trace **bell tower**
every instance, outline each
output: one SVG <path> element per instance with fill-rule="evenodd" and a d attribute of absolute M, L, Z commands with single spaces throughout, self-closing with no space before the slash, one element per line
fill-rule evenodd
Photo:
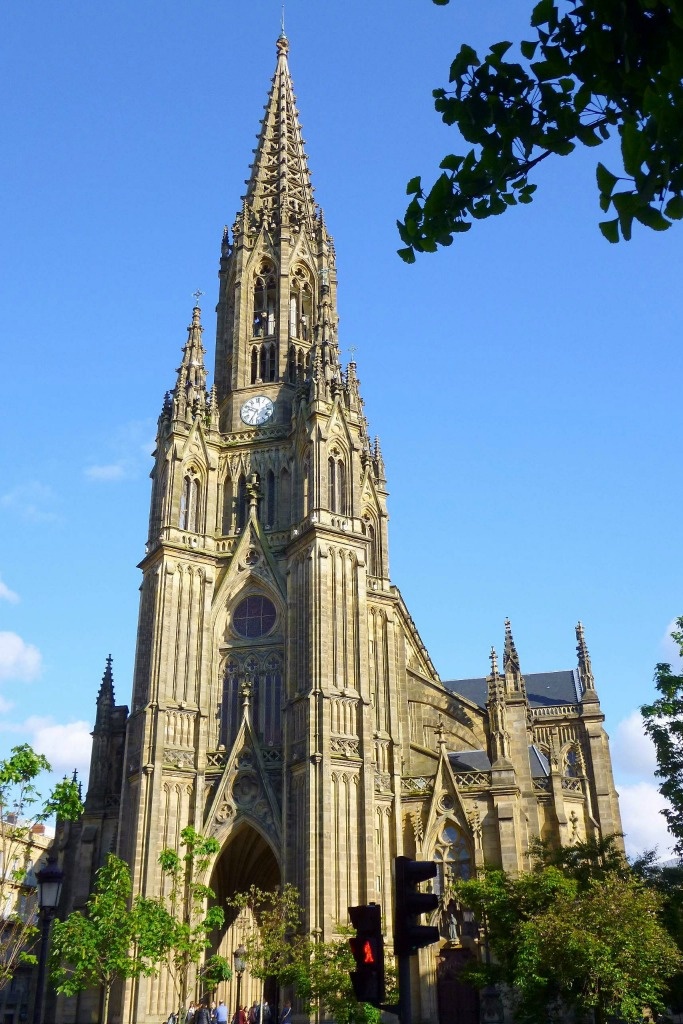
<path fill-rule="evenodd" d="M 354 358 L 344 368 L 339 355 L 335 247 L 314 198 L 283 35 L 277 41 L 277 63 L 241 208 L 221 243 L 214 380 L 208 388 L 201 309 L 195 304 L 172 389 L 166 393 L 158 422 L 130 711 L 116 705 L 109 661 L 99 692 L 89 787 L 82 822 L 57 834 L 67 876 L 61 913 L 83 905 L 107 850 L 114 848 L 131 866 L 134 895 L 164 896 L 158 853 L 165 847 L 178 848 L 185 825 L 216 838 L 219 848 L 205 879 L 221 904 L 234 892 L 293 883 L 300 891 L 305 932 L 322 941 L 339 937 L 350 906 L 373 901 L 382 905 L 385 938 L 392 943 L 392 860 L 397 854 L 436 861 L 441 944 L 422 951 L 411 967 L 422 1019 L 448 1019 L 461 958 L 481 954 L 459 925 L 450 882 L 491 864 L 516 873 L 526 869 L 533 836 L 564 846 L 587 837 L 621 832 L 604 723 L 582 626 L 577 627 L 579 670 L 523 674 L 510 623 L 506 620 L 502 672 L 493 648 L 488 676 L 441 682 L 389 570 L 385 470 L 378 440 L 369 436 Z M 117 1004 L 121 1024 L 157 1024 L 179 1000 L 165 971 L 126 985 Z M 213 950 L 229 959 L 258 923 L 240 914 L 212 937 Z M 95 992 L 75 1006 L 62 999 L 51 1018 L 60 1023 L 90 1020 Z M 240 993 L 244 1003 L 261 998 L 262 990 L 247 970 Z M 222 986 L 216 996 L 235 1006 L 235 984 Z M 202 995 L 200 979 L 189 978 L 188 999 Z"/>
<path fill-rule="evenodd" d="M 242 207 L 221 245 L 214 386 L 208 391 L 200 307 L 194 308 L 174 388 L 165 398 L 158 426 L 148 540 L 144 560 L 133 700 L 128 726 L 119 847 L 132 866 L 135 891 L 155 895 L 160 891 L 159 850 L 174 845 L 186 824 L 221 841 L 212 881 L 220 899 L 251 884 L 293 882 L 300 890 L 309 932 L 330 939 L 346 921 L 348 904 L 380 899 L 389 879 L 397 832 L 388 812 L 398 766 L 401 727 L 394 676 L 400 660 L 396 593 L 388 581 L 386 485 L 379 442 L 370 442 L 354 360 L 344 370 L 338 349 L 334 244 L 314 198 L 288 64 L 288 43 L 284 34 L 277 40 L 277 64 Z M 125 1020 L 156 1021 L 174 999 L 164 976 L 129 987 Z M 231 922 L 216 948 L 229 956 L 240 940 Z M 236 850 L 255 850 L 250 867 Z"/>

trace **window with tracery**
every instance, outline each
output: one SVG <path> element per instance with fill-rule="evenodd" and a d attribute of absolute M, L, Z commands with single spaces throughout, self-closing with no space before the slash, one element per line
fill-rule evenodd
<path fill-rule="evenodd" d="M 438 838 L 433 858 L 437 866 L 437 875 L 433 883 L 433 891 L 438 895 L 442 895 L 452 881 L 460 879 L 465 880 L 471 878 L 472 866 L 470 847 L 463 833 L 453 823 L 448 823 L 442 828 Z"/>
<path fill-rule="evenodd" d="M 308 341 L 311 329 L 312 303 L 312 293 L 309 275 L 303 267 L 297 267 L 292 278 L 290 293 L 289 326 L 289 333 L 291 338 L 297 338 L 303 341 Z"/>
<path fill-rule="evenodd" d="M 343 459 L 336 452 L 332 453 L 328 460 L 328 506 L 331 511 L 343 515 L 347 515 L 347 498 L 346 471 Z"/>
<path fill-rule="evenodd" d="M 199 526 L 200 498 L 200 483 L 198 478 L 192 475 L 193 470 L 184 477 L 180 505 L 179 528 L 191 532 L 198 532 Z"/>
<path fill-rule="evenodd" d="M 255 280 L 254 289 L 253 320 L 253 337 L 258 338 L 271 337 L 275 335 L 276 292 L 276 280 L 272 265 L 264 261 Z"/>

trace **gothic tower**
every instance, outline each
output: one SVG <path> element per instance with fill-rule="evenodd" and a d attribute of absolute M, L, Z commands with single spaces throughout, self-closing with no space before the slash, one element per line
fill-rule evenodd
<path fill-rule="evenodd" d="M 619 814 L 600 709 L 582 629 L 579 635 L 579 670 L 523 676 L 510 625 L 506 622 L 503 672 L 493 651 L 488 678 L 441 682 L 389 571 L 385 471 L 379 444 L 368 433 L 354 360 L 344 369 L 338 352 L 335 247 L 314 198 L 288 64 L 287 38 L 277 40 L 277 63 L 245 196 L 230 233 L 225 229 L 221 248 L 214 384 L 208 392 L 200 309 L 194 308 L 174 389 L 166 395 L 158 425 L 148 537 L 144 559 L 133 692 L 123 758 L 106 730 L 120 728 L 128 709 L 116 708 L 109 682 L 100 693 L 86 814 L 99 810 L 109 778 L 122 777 L 115 840 L 117 851 L 131 864 L 134 892 L 156 897 L 163 887 L 157 856 L 163 847 L 178 847 L 180 831 L 189 823 L 221 844 L 207 879 L 221 899 L 254 883 L 264 888 L 291 881 L 300 890 L 307 932 L 326 940 L 338 935 L 349 905 L 375 901 L 383 906 L 386 936 L 391 940 L 391 860 L 399 853 L 437 860 L 443 945 L 422 951 L 416 964 L 415 1013 L 424 1020 L 448 1022 L 449 987 L 468 939 L 449 896 L 449 880 L 490 862 L 518 872 L 535 834 L 559 843 L 619 829 Z M 169 979 L 164 975 L 128 986 L 119 1001 L 121 1024 L 157 1024 L 175 1002 Z M 230 958 L 251 922 L 237 918 L 216 939 L 216 950 Z M 82 830 L 60 838 L 68 874 L 83 863 Z M 96 841 L 100 863 L 111 844 Z M 85 868 L 91 884 L 97 856 Z M 73 896 L 65 910 L 84 902 Z"/>

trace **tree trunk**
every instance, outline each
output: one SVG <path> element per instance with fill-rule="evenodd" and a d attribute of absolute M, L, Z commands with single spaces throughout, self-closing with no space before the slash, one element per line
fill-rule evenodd
<path fill-rule="evenodd" d="M 112 983 L 111 981 L 104 983 L 102 998 L 102 1009 L 101 1016 L 102 1024 L 108 1024 L 108 1017 L 110 998 Z"/>

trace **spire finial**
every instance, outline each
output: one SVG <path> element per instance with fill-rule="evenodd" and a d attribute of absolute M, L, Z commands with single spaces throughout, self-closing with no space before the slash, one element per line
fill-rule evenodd
<path fill-rule="evenodd" d="M 495 649 L 492 645 L 489 657 L 491 664 L 491 675 L 494 680 L 499 676 L 498 663 L 497 654 Z"/>
<path fill-rule="evenodd" d="M 197 309 L 199 308 L 199 301 L 201 297 L 204 293 L 200 289 L 196 289 L 192 294 L 195 300 L 195 304 L 194 308 Z"/>
<path fill-rule="evenodd" d="M 583 692 L 590 691 L 595 691 L 595 686 L 590 657 L 585 640 L 584 627 L 580 620 L 577 624 L 576 629 L 578 664 L 579 675 L 581 680 Z"/>

